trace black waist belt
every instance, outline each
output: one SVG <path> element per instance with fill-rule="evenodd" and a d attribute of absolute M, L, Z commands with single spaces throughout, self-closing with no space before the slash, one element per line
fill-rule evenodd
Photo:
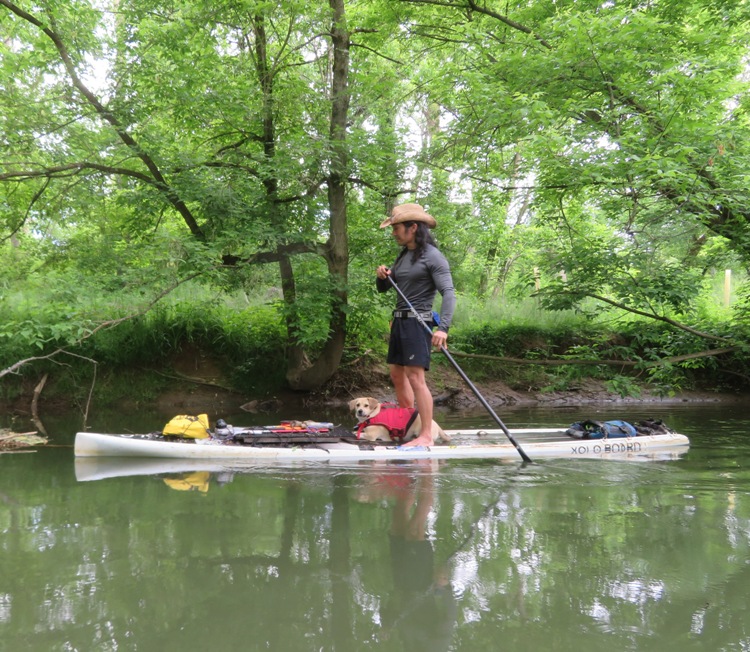
<path fill-rule="evenodd" d="M 393 311 L 393 318 L 408 318 L 416 316 L 414 312 L 410 310 L 397 310 Z M 433 321 L 433 316 L 431 311 L 427 312 L 422 312 L 418 315 L 425 321 Z"/>

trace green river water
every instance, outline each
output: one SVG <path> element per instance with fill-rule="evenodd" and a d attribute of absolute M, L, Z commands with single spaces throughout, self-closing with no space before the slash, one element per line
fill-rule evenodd
<path fill-rule="evenodd" d="M 257 466 L 240 472 L 148 474 L 124 465 L 121 475 L 91 481 L 77 475 L 71 446 L 76 425 L 47 423 L 54 446 L 32 453 L 0 454 L 0 649 L 11 651 L 173 650 L 386 651 L 487 650 L 585 652 L 750 650 L 750 408 L 734 405 L 504 410 L 498 412 L 509 427 L 565 425 L 584 418 L 659 418 L 691 438 L 690 450 L 677 458 L 655 461 L 550 460 L 537 463 L 457 461 L 438 463 Z M 160 429 L 163 415 L 111 416 L 92 429 L 116 431 Z M 492 426 L 486 414 L 477 411 L 437 413 L 445 427 Z M 235 425 L 273 424 L 276 417 L 233 416 Z"/>

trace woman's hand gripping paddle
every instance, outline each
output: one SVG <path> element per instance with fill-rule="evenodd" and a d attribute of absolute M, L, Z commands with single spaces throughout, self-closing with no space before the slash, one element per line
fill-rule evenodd
<path fill-rule="evenodd" d="M 517 450 L 524 462 L 531 463 L 532 461 L 517 442 L 508 429 L 503 423 L 479 391 L 467 376 L 445 347 L 441 345 L 440 349 L 473 392 L 478 399 L 500 427 L 508 439 Z M 387 275 L 388 279 L 401 298 L 405 301 L 409 308 L 422 326 L 432 335 L 432 330 L 425 322 L 395 282 L 390 274 Z"/>

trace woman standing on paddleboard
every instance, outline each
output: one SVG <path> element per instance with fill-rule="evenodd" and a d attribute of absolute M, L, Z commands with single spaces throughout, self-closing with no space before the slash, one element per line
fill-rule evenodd
<path fill-rule="evenodd" d="M 456 303 L 456 297 L 449 265 L 445 257 L 439 250 L 430 230 L 436 227 L 436 220 L 418 204 L 408 203 L 394 207 L 389 217 L 381 223 L 380 228 L 391 227 L 393 238 L 402 248 L 392 268 L 382 265 L 376 269 L 378 291 L 385 292 L 392 287 L 389 277 L 396 283 L 410 304 L 428 325 L 434 325 L 432 310 L 437 291 L 442 295 L 442 306 L 436 330 L 430 334 L 415 316 L 406 301 L 399 297 L 393 314 L 387 359 L 399 406 L 409 408 L 416 406 L 421 418 L 421 430 L 418 436 L 404 446 L 429 446 L 434 444 L 431 429 L 433 410 L 433 400 L 425 378 L 425 371 L 429 369 L 431 347 L 447 347 L 447 337 Z"/>

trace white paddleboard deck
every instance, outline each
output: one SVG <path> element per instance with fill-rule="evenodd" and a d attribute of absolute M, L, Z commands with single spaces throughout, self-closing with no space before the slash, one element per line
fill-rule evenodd
<path fill-rule="evenodd" d="M 366 442 L 356 443 L 343 442 L 284 446 L 262 446 L 227 444 L 219 440 L 209 439 L 191 442 L 169 441 L 141 435 L 121 435 L 85 432 L 76 433 L 74 452 L 76 457 L 118 457 L 224 461 L 261 460 L 290 462 L 301 461 L 336 461 L 438 459 L 521 459 L 519 452 L 507 439 L 493 444 L 483 440 L 505 436 L 502 430 L 482 430 L 446 430 L 453 440 L 475 439 L 476 443 L 460 443 L 413 448 L 390 445 L 370 445 Z M 664 458 L 664 453 L 679 454 L 688 450 L 689 441 L 686 436 L 675 433 L 619 438 L 580 440 L 565 435 L 565 429 L 555 428 L 519 429 L 510 431 L 517 443 L 532 460 L 539 458 L 629 458 L 646 459 L 656 457 Z"/>

